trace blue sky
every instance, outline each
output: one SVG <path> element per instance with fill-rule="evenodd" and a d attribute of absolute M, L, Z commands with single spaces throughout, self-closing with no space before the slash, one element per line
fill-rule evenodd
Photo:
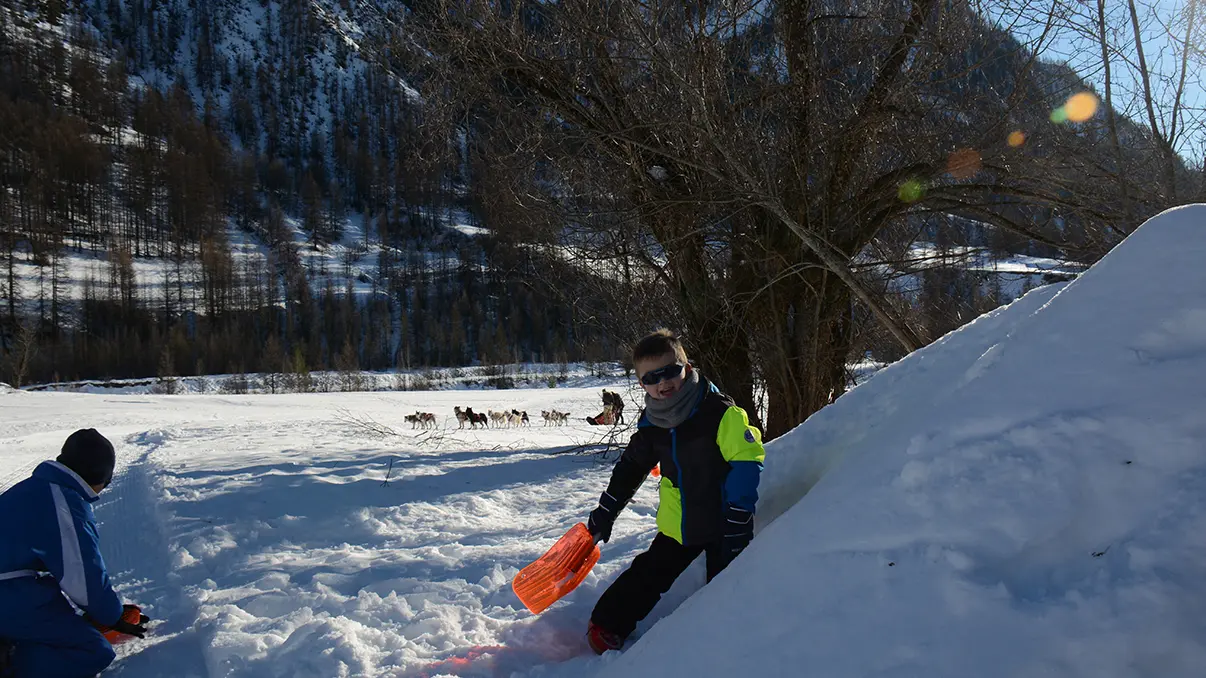
<path fill-rule="evenodd" d="M 1144 49 L 1159 121 L 1167 129 L 1181 70 L 1181 45 L 1184 39 L 1189 0 L 1136 0 Z M 1081 1 L 1057 0 L 1054 5 L 1063 17 L 1044 45 L 1040 54 L 1046 61 L 1065 61 L 1102 94 L 1104 82 L 1100 48 L 1096 38 L 1097 3 L 1093 0 Z M 1120 0 L 1106 0 L 1107 32 L 1114 47 L 1111 63 L 1115 108 L 1146 127 L 1149 120 L 1143 102 L 1137 55 L 1127 3 Z M 1175 146 L 1189 164 L 1200 165 L 1206 145 L 1200 124 L 1206 116 L 1206 85 L 1199 73 L 1202 69 L 1201 41 L 1198 37 L 1195 53 L 1190 56 L 1182 101 L 1184 112 Z M 1003 24 L 1012 23 L 1015 36 L 1024 41 L 1036 41 L 1044 28 L 1039 22 L 1053 6 L 1052 1 L 1043 4 L 1014 0 L 990 0 L 980 8 Z M 1206 6 L 1199 6 L 1197 24 L 1206 20 Z"/>

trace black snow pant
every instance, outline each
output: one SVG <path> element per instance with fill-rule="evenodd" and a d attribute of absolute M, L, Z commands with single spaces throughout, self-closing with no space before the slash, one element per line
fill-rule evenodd
<path fill-rule="evenodd" d="M 659 532 L 648 550 L 635 557 L 629 568 L 619 576 L 600 598 L 592 613 L 591 621 L 596 625 L 625 639 L 634 631 L 637 624 L 647 616 L 680 575 L 701 553 L 706 553 L 707 582 L 712 580 L 732 559 L 725 558 L 719 543 L 705 546 L 684 546 L 674 539 Z"/>

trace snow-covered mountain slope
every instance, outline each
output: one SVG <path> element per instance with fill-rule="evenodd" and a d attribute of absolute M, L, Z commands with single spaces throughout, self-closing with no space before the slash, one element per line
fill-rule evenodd
<path fill-rule="evenodd" d="M 121 0 L 81 3 L 80 10 L 101 37 L 122 45 L 135 81 L 163 90 L 177 83 L 185 85 L 199 104 L 207 98 L 224 114 L 246 143 L 267 141 L 244 133 L 245 116 L 284 115 L 301 135 L 309 128 L 330 134 L 334 122 L 354 123 L 365 110 L 366 80 L 414 100 L 419 96 L 388 59 L 385 48 L 395 37 L 406 10 L 403 3 L 390 0 L 351 3 L 332 0 L 209 0 L 205 2 Z M 289 105 L 283 110 L 270 112 L 269 96 Z"/>
<path fill-rule="evenodd" d="M 1040 289 L 891 366 L 769 446 L 760 512 L 764 526 L 748 550 L 724 573 L 656 625 L 600 676 L 731 675 L 902 676 L 1198 676 L 1206 664 L 1206 540 L 1206 383 L 1199 378 L 1206 368 L 1206 206 L 1196 205 L 1165 212 L 1149 221 L 1075 282 Z"/>

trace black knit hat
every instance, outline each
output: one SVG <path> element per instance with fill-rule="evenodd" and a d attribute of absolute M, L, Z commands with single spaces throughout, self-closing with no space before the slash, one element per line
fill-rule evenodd
<path fill-rule="evenodd" d="M 76 473 L 89 485 L 107 485 L 111 481 L 115 464 L 115 453 L 113 444 L 95 429 L 90 428 L 78 430 L 69 436 L 64 443 L 57 461 Z"/>

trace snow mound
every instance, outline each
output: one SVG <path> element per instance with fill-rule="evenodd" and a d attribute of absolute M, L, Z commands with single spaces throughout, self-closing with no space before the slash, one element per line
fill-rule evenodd
<path fill-rule="evenodd" d="M 1073 283 L 1039 289 L 890 366 L 768 447 L 759 536 L 736 563 L 604 668 L 601 675 L 761 675 L 982 677 L 1001 676 L 1199 676 L 1206 661 L 1206 474 L 1206 313 L 1206 205 L 1173 209 L 1150 220 Z"/>
<path fill-rule="evenodd" d="M 16 392 L 16 389 L 12 388 L 8 383 L 0 382 L 0 394 L 5 394 L 12 393 Z"/>

